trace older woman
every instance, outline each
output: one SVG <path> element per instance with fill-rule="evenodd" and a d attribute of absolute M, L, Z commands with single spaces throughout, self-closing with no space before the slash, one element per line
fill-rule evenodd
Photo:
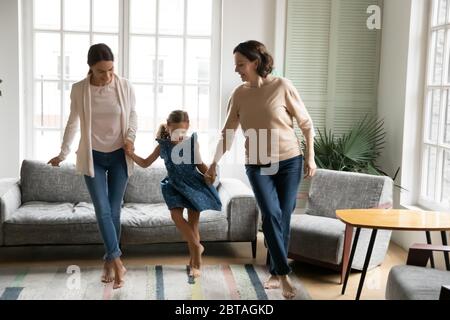
<path fill-rule="evenodd" d="M 49 161 L 50 165 L 57 166 L 70 154 L 70 146 L 79 127 L 81 128 L 81 135 L 77 154 L 76 167 L 78 172 L 84 175 L 85 181 L 94 206 L 98 225 L 105 246 L 104 267 L 102 281 L 106 283 L 114 281 L 113 289 L 122 287 L 126 270 L 120 258 L 121 252 L 119 247 L 120 237 L 120 221 L 121 205 L 128 179 L 132 172 L 134 162 L 125 154 L 124 149 L 132 149 L 136 135 L 137 123 L 134 90 L 128 81 L 114 74 L 114 57 L 110 48 L 104 44 L 95 44 L 89 49 L 88 56 L 89 73 L 85 79 L 73 85 L 71 93 L 71 103 L 70 114 L 65 130 L 60 154 Z"/>
<path fill-rule="evenodd" d="M 216 176 L 216 165 L 224 153 L 230 149 L 234 133 L 240 124 L 246 136 L 246 172 L 262 214 L 262 228 L 270 255 L 270 270 L 271 276 L 265 283 L 266 288 L 277 288 L 281 285 L 284 298 L 291 298 L 295 296 L 295 289 L 287 276 L 291 272 L 287 257 L 291 215 L 295 208 L 303 163 L 305 178 L 313 176 L 316 170 L 313 145 L 314 131 L 312 121 L 296 89 L 289 80 L 271 75 L 273 64 L 273 59 L 262 43 L 255 41 L 248 41 L 239 44 L 234 50 L 235 69 L 244 83 L 235 89 L 229 101 L 227 117 L 222 132 L 222 139 L 218 143 L 214 159 L 205 176 L 211 180 Z M 292 124 L 295 118 L 306 140 L 306 157 L 304 158 Z"/>

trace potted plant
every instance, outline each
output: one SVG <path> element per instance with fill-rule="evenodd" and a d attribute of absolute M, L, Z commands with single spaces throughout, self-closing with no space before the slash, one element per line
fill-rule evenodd
<path fill-rule="evenodd" d="M 377 159 L 381 153 L 385 142 L 386 133 L 383 128 L 384 121 L 371 116 L 366 116 L 345 134 L 337 136 L 329 130 L 317 130 L 317 134 L 314 140 L 315 160 L 318 168 L 340 171 L 345 171 L 390 176 L 380 169 L 376 163 Z M 306 204 L 306 199 L 310 185 L 310 181 L 306 180 L 301 185 L 299 191 L 299 200 L 297 203 L 297 208 L 304 208 Z M 399 167 L 392 178 L 395 181 L 400 169 Z M 406 190 L 399 185 L 393 184 L 398 188 Z M 303 140 L 303 150 L 306 147 Z"/>
<path fill-rule="evenodd" d="M 330 131 L 323 131 L 319 130 L 314 142 L 315 156 L 315 160 L 318 167 L 331 170 L 357 172 L 378 175 L 388 175 L 377 166 L 376 161 L 382 151 L 385 141 L 386 133 L 383 128 L 384 121 L 373 117 L 366 117 L 347 132 L 339 137 Z M 394 181 L 400 169 L 398 168 L 393 178 Z"/>

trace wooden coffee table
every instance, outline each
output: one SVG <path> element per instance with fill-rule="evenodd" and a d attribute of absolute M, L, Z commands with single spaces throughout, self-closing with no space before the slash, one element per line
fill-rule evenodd
<path fill-rule="evenodd" d="M 346 224 L 346 229 L 356 227 L 356 231 L 352 247 L 349 261 L 347 265 L 345 277 L 342 290 L 342 294 L 344 294 L 348 280 L 361 228 L 365 228 L 372 229 L 370 240 L 364 263 L 356 297 L 359 301 L 362 290 L 377 233 L 378 229 L 387 230 L 420 231 L 439 231 L 443 232 L 443 242 L 446 242 L 445 231 L 450 230 L 450 213 L 412 210 L 382 209 L 348 209 L 346 210 L 336 210 L 336 216 Z M 448 255 L 445 260 L 448 264 Z"/>

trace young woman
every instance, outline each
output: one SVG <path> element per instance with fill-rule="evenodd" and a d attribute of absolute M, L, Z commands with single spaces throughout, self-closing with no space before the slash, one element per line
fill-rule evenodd
<path fill-rule="evenodd" d="M 118 77 L 114 72 L 114 57 L 110 48 L 104 44 L 95 44 L 89 49 L 88 56 L 89 73 L 85 79 L 73 85 L 71 93 L 71 102 L 70 115 L 65 130 L 60 154 L 49 161 L 50 165 L 57 166 L 70 154 L 70 146 L 78 129 L 81 128 L 81 133 L 76 162 L 77 171 L 83 175 L 94 206 L 98 225 L 105 246 L 104 265 L 102 281 L 106 283 L 114 281 L 113 289 L 122 287 L 126 270 L 120 258 L 122 253 L 119 247 L 120 237 L 120 221 L 121 205 L 128 179 L 132 172 L 134 163 L 131 158 L 127 157 L 124 150 L 133 148 L 137 127 L 137 118 L 135 110 L 135 98 L 134 91 L 128 80 Z"/>

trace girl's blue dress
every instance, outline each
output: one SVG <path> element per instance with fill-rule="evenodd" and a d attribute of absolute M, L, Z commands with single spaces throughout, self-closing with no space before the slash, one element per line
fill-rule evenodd
<path fill-rule="evenodd" d="M 216 188 L 205 183 L 203 175 L 197 170 L 195 162 L 195 151 L 197 138 L 197 134 L 194 132 L 190 138 L 177 144 L 172 143 L 170 139 L 156 139 L 160 146 L 160 156 L 164 161 L 168 176 L 161 181 L 162 194 L 169 210 L 176 208 L 188 208 L 199 212 L 207 210 L 212 210 L 221 211 L 222 205 Z M 190 152 L 191 153 L 186 155 L 187 160 L 183 158 L 183 152 Z M 179 163 L 181 159 L 188 161 Z M 174 163 L 174 158 L 177 163 Z"/>

